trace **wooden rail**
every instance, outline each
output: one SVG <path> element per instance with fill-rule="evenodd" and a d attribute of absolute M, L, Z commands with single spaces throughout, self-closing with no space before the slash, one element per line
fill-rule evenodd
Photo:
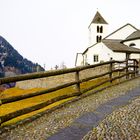
<path fill-rule="evenodd" d="M 44 72 L 38 73 L 29 74 L 16 76 L 14 77 L 0 78 L 0 84 L 3 84 L 13 82 L 22 81 L 31 79 L 35 79 L 47 77 L 60 75 L 70 73 L 75 73 L 75 80 L 72 82 L 66 83 L 62 85 L 60 85 L 56 87 L 38 91 L 39 92 L 35 92 L 18 96 L 11 97 L 2 99 L 0 100 L 0 104 L 6 104 L 29 98 L 45 94 L 62 89 L 68 87 L 75 85 L 76 85 L 76 92 L 68 94 L 69 95 L 64 95 L 57 97 L 54 98 L 44 102 L 30 107 L 24 108 L 20 110 L 4 115 L 0 116 L 0 125 L 5 122 L 22 115 L 38 110 L 51 104 L 57 101 L 59 101 L 63 99 L 65 99 L 76 96 L 79 96 L 84 93 L 100 86 L 108 82 L 112 83 L 114 80 L 126 77 L 126 79 L 130 78 L 129 75 L 137 76 L 138 72 L 138 62 L 134 59 L 128 59 L 130 60 L 120 61 L 111 61 L 97 64 L 93 65 L 86 66 L 73 68 L 69 69 L 57 70 Z M 81 79 L 80 74 L 80 72 L 84 70 L 88 70 L 92 68 L 95 68 L 101 66 L 105 66 L 107 65 L 108 67 L 108 71 L 104 73 L 96 75 L 91 76 Z M 108 78 L 101 82 L 84 89 L 81 89 L 81 84 L 85 82 L 106 76 L 108 75 Z M 119 76 L 113 77 L 113 73 L 117 73 L 115 72 L 119 72 Z M 123 67 L 120 68 L 115 66 L 118 65 L 123 64 Z M 131 65 L 129 65 L 129 61 L 132 61 Z M 120 75 L 120 72 L 122 72 L 122 75 Z"/>

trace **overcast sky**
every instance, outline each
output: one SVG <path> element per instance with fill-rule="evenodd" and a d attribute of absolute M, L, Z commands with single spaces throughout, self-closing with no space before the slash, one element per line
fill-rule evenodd
<path fill-rule="evenodd" d="M 97 9 L 109 24 L 109 33 L 113 31 L 127 23 L 130 23 L 136 27 L 140 29 L 140 0 L 0 0 L 0 35 L 4 37 L 18 52 L 26 58 L 34 62 L 41 64 L 42 66 L 46 65 L 46 69 L 59 65 L 63 62 L 69 67 L 73 67 L 75 62 L 76 52 L 83 52 L 88 46 L 88 27 L 95 14 Z"/>

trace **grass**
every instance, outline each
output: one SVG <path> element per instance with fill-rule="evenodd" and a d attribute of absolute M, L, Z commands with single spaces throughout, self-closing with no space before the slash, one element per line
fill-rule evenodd
<path fill-rule="evenodd" d="M 72 99 L 76 97 L 70 97 L 72 98 L 65 99 L 54 103 L 48 106 L 43 108 L 36 111 L 34 111 L 30 113 L 17 117 L 6 122 L 1 125 L 3 126 L 7 126 L 18 122 L 22 120 L 30 117 L 34 115 L 47 110 L 59 105 Z"/>
<path fill-rule="evenodd" d="M 15 88 L 11 88 L 6 90 L 1 93 L 0 92 L 1 96 L 1 99 L 11 97 L 20 95 L 24 94 L 28 94 L 29 93 L 39 91 L 44 89 L 42 88 L 38 88 L 30 89 L 26 90 L 18 88 L 19 87 L 13 87 Z"/>
<path fill-rule="evenodd" d="M 14 102 L 6 104 L 1 105 L 0 108 L 0 116 L 2 116 L 10 113 L 27 107 L 32 107 L 30 106 L 36 105 L 43 102 L 54 98 L 59 96 L 69 94 L 76 91 L 76 88 L 73 86 L 72 86 L 60 90 L 42 95 L 37 96 L 35 97 L 29 98 Z M 4 126 L 12 124 L 29 117 L 34 115 L 38 113 L 49 109 L 53 107 L 63 103 L 72 99 L 76 97 L 71 97 L 73 98 L 70 98 L 56 102 L 48 106 L 33 112 L 17 117 L 6 122 L 2 124 Z M 2 97 L 0 98 L 7 98 L 13 96 L 17 96 L 22 94 L 26 94 L 37 91 L 44 89 L 42 88 L 38 88 L 30 89 L 26 90 L 15 87 L 15 88 L 8 89 L 1 93 Z M 81 89 L 84 89 L 97 84 L 107 79 L 105 78 L 98 78 L 100 79 L 93 80 L 86 82 L 82 83 L 81 85 Z M 98 89 L 104 86 L 106 86 L 110 84 L 111 83 L 107 83 L 95 89 Z"/>
<path fill-rule="evenodd" d="M 42 95 L 30 98 L 29 98 L 22 100 L 10 103 L 1 105 L 0 108 L 0 116 L 2 116 L 10 113 L 27 107 L 32 107 L 30 106 L 36 105 L 43 102 L 54 98 L 62 95 L 69 94 L 75 91 L 76 90 L 72 87 L 68 87 L 68 88 L 63 89 L 50 93 L 49 93 Z M 63 103 L 67 101 L 73 99 L 71 98 L 67 98 L 69 99 L 62 100 L 54 103 L 48 106 L 33 112 L 20 116 L 10 120 L 2 124 L 3 126 L 15 123 L 16 122 L 29 117 L 45 110 L 47 110 L 53 107 Z M 1 93 L 2 97 L 3 98 L 7 98 L 13 96 L 17 96 L 22 94 L 26 94 L 37 91 L 41 90 L 42 88 L 31 89 L 27 90 L 20 89 L 15 87 L 15 88 L 8 89 Z"/>
<path fill-rule="evenodd" d="M 0 108 L 1 114 L 4 115 L 8 114 L 9 113 L 13 112 L 17 110 L 19 110 L 23 108 L 30 107 L 34 105 L 36 105 L 43 102 L 54 98 L 62 95 L 69 94 L 74 91 L 74 89 L 70 87 L 68 88 L 67 88 L 50 93 L 45 94 L 43 95 L 37 96 L 30 98 L 25 99 L 18 101 L 6 104 L 3 104 Z M 8 95 L 9 93 L 14 94 L 13 92 L 10 92 L 13 91 L 17 90 L 18 91 L 21 91 L 21 94 L 24 94 L 24 91 L 26 92 L 25 93 L 26 95 L 28 91 L 29 94 L 28 90 L 24 90 L 23 91 L 20 90 L 16 88 L 16 89 L 14 88 L 10 91 L 10 90 L 9 88 L 8 91 L 4 91 L 4 95 L 6 92 L 7 96 L 8 97 L 9 97 Z M 32 89 L 32 91 L 35 91 L 35 89 Z M 29 91 L 31 92 L 31 88 Z M 19 93 L 17 92 L 18 94 L 19 96 Z"/>

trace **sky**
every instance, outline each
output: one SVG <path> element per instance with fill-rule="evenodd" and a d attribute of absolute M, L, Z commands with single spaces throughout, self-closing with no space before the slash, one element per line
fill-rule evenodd
<path fill-rule="evenodd" d="M 63 63 L 68 67 L 74 67 L 75 63 L 76 53 L 84 51 L 88 46 L 88 27 L 91 21 L 98 10 L 104 18 L 109 24 L 109 33 L 110 33 L 127 23 L 134 25 L 138 30 L 140 27 L 139 17 L 140 10 L 139 6 L 140 4 L 140 0 L 0 0 L 0 35 L 4 37 L 22 56 L 30 60 L 35 63 L 37 63 L 44 67 L 45 65 L 45 69 L 48 70 L 55 67 L 55 65 L 60 65 Z"/>

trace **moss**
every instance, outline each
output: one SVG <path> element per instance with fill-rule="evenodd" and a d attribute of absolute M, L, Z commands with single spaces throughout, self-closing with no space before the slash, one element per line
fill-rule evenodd
<path fill-rule="evenodd" d="M 11 88 L 6 90 L 1 93 L 1 99 L 10 97 L 15 96 L 22 95 L 23 94 L 27 94 L 33 92 L 39 91 L 43 89 L 44 88 L 40 88 L 28 89 L 26 90 L 18 88 L 19 87 L 13 87 L 15 88 Z"/>
<path fill-rule="evenodd" d="M 71 86 L 66 88 L 42 95 L 37 96 L 30 98 L 25 99 L 18 101 L 6 104 L 1 105 L 0 108 L 0 112 L 1 110 L 0 116 L 2 116 L 18 110 L 29 107 L 33 106 L 46 101 L 54 98 L 60 96 L 70 94 L 76 91 L 76 88 L 73 86 Z M 3 94 L 3 98 L 7 98 L 13 96 L 18 96 L 22 94 L 26 94 L 41 90 L 44 88 L 38 88 L 23 90 L 25 89 L 14 88 L 13 88 L 5 90 L 2 94 Z M 11 120 L 3 124 L 4 125 L 10 124 L 28 117 L 33 115 L 39 112 L 41 112 L 45 110 L 58 105 L 66 101 L 73 99 L 74 98 L 70 98 L 68 99 L 62 100 L 39 110 L 35 111 L 32 112 L 21 116 Z M 101 82 L 106 80 L 108 78 L 98 78 L 100 79 L 93 80 L 86 82 L 82 83 L 81 85 L 81 89 L 84 89 L 97 84 Z M 111 83 L 107 83 L 103 85 L 96 88 L 97 89 L 102 88 L 102 87 L 107 85 Z"/>
<path fill-rule="evenodd" d="M 47 110 L 59 105 L 72 99 L 76 97 L 72 97 L 72 98 L 65 99 L 54 103 L 48 106 L 43 108 L 36 111 L 34 111 L 30 113 L 17 117 L 6 122 L 1 125 L 4 126 L 10 125 L 22 120 L 30 117 L 34 115 Z"/>

